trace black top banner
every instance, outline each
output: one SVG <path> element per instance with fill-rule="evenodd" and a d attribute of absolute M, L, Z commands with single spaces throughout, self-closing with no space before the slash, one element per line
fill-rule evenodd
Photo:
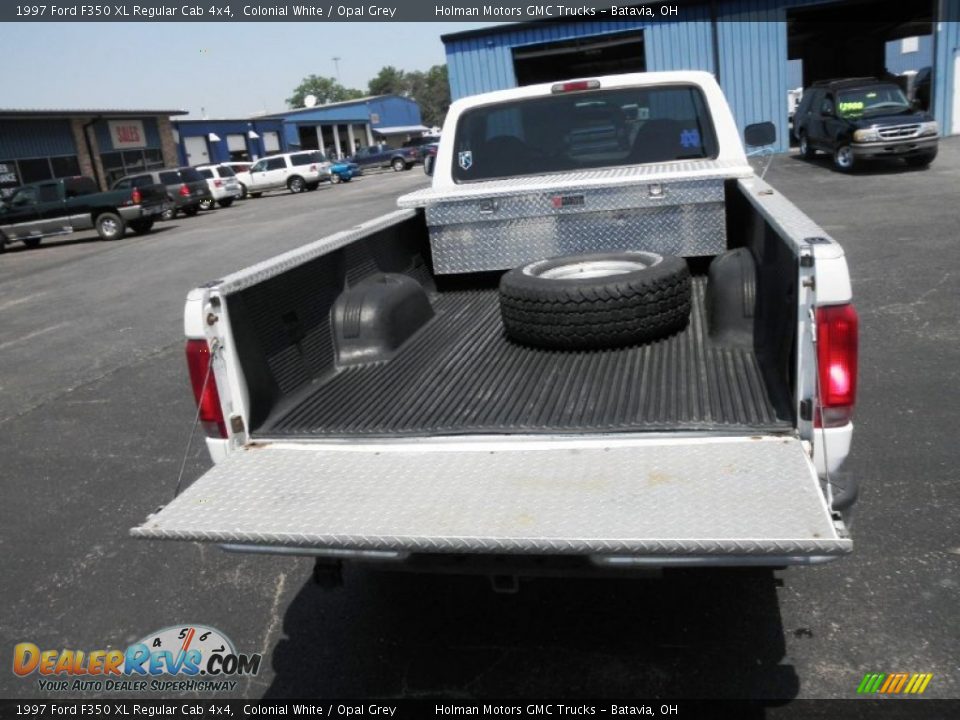
<path fill-rule="evenodd" d="M 538 3 L 527 0 L 502 0 L 490 3 L 455 0 L 352 0 L 292 2 L 288 0 L 139 0 L 66 0 L 31 2 L 4 0 L 0 5 L 0 21 L 7 22 L 438 22 L 450 22 L 607 21 L 628 20 L 652 22 L 714 19 L 720 22 L 759 21 L 784 21 L 784 5 L 756 9 L 744 16 L 733 5 L 729 16 L 724 3 L 705 0 L 676 0 L 656 3 L 614 2 L 607 0 L 575 0 L 569 4 Z M 912 3 L 876 3 L 859 1 L 836 5 L 832 20 L 839 22 L 888 21 L 910 20 Z M 939 16 L 940 21 L 957 19 Z"/>
<path fill-rule="evenodd" d="M 619 6 L 606 0 L 586 0 L 571 4 L 537 4 L 526 2 L 463 3 L 458 0 L 381 0 L 377 1 L 341 0 L 334 2 L 293 2 L 286 0 L 197 0 L 190 2 L 171 0 L 111 0 L 107 2 L 92 0 L 61 0 L 57 2 L 21 3 L 7 0 L 0 5 L 0 21 L 64 21 L 165 22 L 216 21 L 221 22 L 304 21 L 330 22 L 411 21 L 523 21 L 549 19 L 680 18 L 685 3 L 639 5 L 626 2 Z"/>

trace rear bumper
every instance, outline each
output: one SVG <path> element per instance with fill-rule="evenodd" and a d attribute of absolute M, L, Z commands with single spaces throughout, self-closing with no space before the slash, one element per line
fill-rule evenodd
<path fill-rule="evenodd" d="M 936 154 L 938 146 L 938 136 L 871 143 L 854 143 L 850 146 L 856 159 L 872 159 L 886 157 L 896 157 L 918 155 Z"/>
<path fill-rule="evenodd" d="M 241 196 L 242 192 L 238 185 L 236 188 L 230 189 L 223 187 L 211 190 L 211 194 L 214 200 L 218 201 L 230 198 L 237 198 Z"/>
<path fill-rule="evenodd" d="M 166 202 L 161 204 L 142 205 L 123 207 L 118 209 L 121 218 L 126 222 L 147 218 L 159 218 L 167 206 Z"/>

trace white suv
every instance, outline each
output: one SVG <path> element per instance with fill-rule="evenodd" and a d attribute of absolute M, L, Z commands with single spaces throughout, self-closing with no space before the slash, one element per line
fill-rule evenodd
<path fill-rule="evenodd" d="M 330 165 L 319 151 L 304 151 L 300 152 L 275 155 L 260 159 L 249 168 L 250 184 L 247 189 L 250 195 L 257 197 L 265 191 L 285 187 L 294 193 L 316 189 L 321 181 L 329 179 L 330 173 Z"/>
<path fill-rule="evenodd" d="M 241 197 L 242 193 L 240 184 L 233 169 L 224 165 L 205 165 L 196 167 L 197 171 L 206 179 L 212 198 L 203 200 L 200 205 L 202 209 L 207 210 L 211 209 L 215 203 L 225 208 L 230 206 L 234 200 Z"/>

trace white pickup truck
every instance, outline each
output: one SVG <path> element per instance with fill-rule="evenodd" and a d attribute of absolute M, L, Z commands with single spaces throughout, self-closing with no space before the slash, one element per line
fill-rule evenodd
<path fill-rule="evenodd" d="M 214 467 L 132 532 L 136 537 L 218 543 L 227 550 L 315 556 L 322 569 L 360 561 L 422 570 L 480 572 L 507 579 L 540 572 L 618 574 L 679 565 L 787 565 L 826 562 L 852 551 L 847 523 L 858 485 L 842 468 L 851 444 L 857 368 L 857 321 L 844 251 L 833 239 L 753 171 L 720 87 L 709 73 L 677 72 L 621 75 L 518 88 L 457 100 L 449 109 L 429 188 L 401 197 L 396 211 L 192 290 L 185 307 L 188 365 Z M 771 123 L 746 128 L 751 147 L 771 142 Z"/>

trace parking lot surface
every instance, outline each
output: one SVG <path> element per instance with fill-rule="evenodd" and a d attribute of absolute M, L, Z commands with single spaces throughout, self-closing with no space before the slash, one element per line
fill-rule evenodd
<path fill-rule="evenodd" d="M 960 485 L 956 481 L 955 429 L 960 349 L 958 314 L 960 142 L 948 139 L 927 172 L 883 167 L 849 176 L 790 155 L 776 158 L 767 179 L 839 240 L 847 250 L 861 322 L 860 387 L 850 471 L 861 477 L 862 493 L 854 526 L 855 555 L 824 566 L 777 571 L 684 571 L 655 580 L 539 580 L 526 582 L 516 595 L 494 594 L 484 578 L 376 573 L 350 568 L 342 589 L 326 592 L 313 584 L 309 559 L 230 555 L 198 544 L 134 542 L 126 531 L 171 498 L 194 413 L 183 357 L 181 318 L 184 295 L 193 286 L 393 209 L 396 196 L 426 183 L 422 171 L 380 174 L 299 196 L 280 194 L 160 225 L 156 233 L 105 244 L 90 234 L 0 255 L 0 444 L 4 495 L 0 508 L 2 566 L 0 648 L 28 640 L 43 648 L 120 648 L 162 627 L 196 622 L 222 629 L 241 651 L 265 654 L 260 674 L 242 681 L 235 694 L 249 697 L 360 696 L 533 697 L 853 697 L 864 672 L 933 672 L 930 697 L 960 697 L 956 649 L 960 634 Z M 34 679 L 22 679 L 0 672 L 0 696 L 41 696 Z M 190 453 L 185 482 L 193 481 L 210 463 L 199 440 Z"/>

